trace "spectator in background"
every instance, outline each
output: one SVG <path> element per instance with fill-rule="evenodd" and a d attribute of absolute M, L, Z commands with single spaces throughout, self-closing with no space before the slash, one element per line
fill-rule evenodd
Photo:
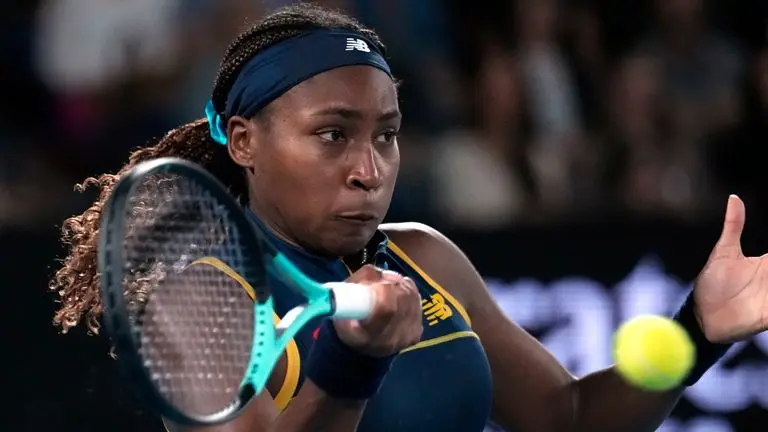
<path fill-rule="evenodd" d="M 485 46 L 483 58 L 477 78 L 475 96 L 479 127 L 477 131 L 455 131 L 436 143 L 432 160 L 433 176 L 439 213 L 452 224 L 474 229 L 490 229 L 504 227 L 533 209 L 535 190 L 527 156 L 527 144 L 524 133 L 523 91 L 520 70 L 512 53 L 489 41 Z"/>
<path fill-rule="evenodd" d="M 591 132 L 601 127 L 604 123 L 604 94 L 609 71 L 607 57 L 605 50 L 603 24 L 599 18 L 596 9 L 590 2 L 580 0 L 566 10 L 565 48 L 568 50 L 570 61 L 573 67 L 573 75 L 577 85 L 579 108 L 584 126 Z"/>
<path fill-rule="evenodd" d="M 574 186 L 579 182 L 584 182 L 591 173 L 577 168 L 581 155 L 595 152 L 582 139 L 582 123 L 574 77 L 558 43 L 561 6 L 558 0 L 518 0 L 516 11 L 517 45 L 526 97 L 529 102 L 533 129 L 529 155 L 535 174 L 539 198 L 545 210 L 558 212 L 574 210 L 574 206 L 588 202 L 589 195 L 582 190 L 577 200 Z"/>
<path fill-rule="evenodd" d="M 643 44 L 642 49 L 648 54 L 658 58 L 664 92 L 671 98 L 670 103 L 685 117 L 691 117 L 700 134 L 710 134 L 733 126 L 739 122 L 741 112 L 740 83 L 743 77 L 744 66 L 740 51 L 734 43 L 714 30 L 707 19 L 704 0 L 656 0 L 657 16 L 656 28 Z"/>
<path fill-rule="evenodd" d="M 60 148 L 56 132 L 47 127 L 53 116 L 51 105 L 51 94 L 40 81 L 33 67 L 31 44 L 34 34 L 34 15 L 39 2 L 35 0 L 20 2 L 5 2 L 0 13 L 0 44 L 3 48 L 0 57 L 0 80 L 3 84 L 3 98 L 0 107 L 0 231 L 20 228 L 24 230 L 34 229 L 41 224 L 50 224 L 62 216 L 62 208 L 70 208 L 67 192 L 71 191 L 70 180 L 58 162 L 56 152 Z"/>
<path fill-rule="evenodd" d="M 672 205 L 688 207 L 691 197 L 690 181 L 685 177 L 686 173 L 674 164 L 672 139 L 663 123 L 666 116 L 662 99 L 661 74 L 658 61 L 650 55 L 632 54 L 620 61 L 612 80 L 609 107 L 609 122 L 611 126 L 609 142 L 611 157 L 605 167 L 608 171 L 608 184 L 616 186 L 614 198 L 635 212 L 660 212 Z"/>
<path fill-rule="evenodd" d="M 735 136 L 728 136 L 714 147 L 711 159 L 712 165 L 724 182 L 724 186 L 742 195 L 746 198 L 756 203 L 755 210 L 758 214 L 757 218 L 768 214 L 768 190 L 764 186 L 765 159 L 761 157 L 768 138 L 768 45 L 756 52 L 744 90 L 746 104 L 745 115 L 738 132 Z"/>
<path fill-rule="evenodd" d="M 723 139 L 740 121 L 742 108 L 740 92 L 743 65 L 739 50 L 729 41 L 713 30 L 706 18 L 704 0 L 656 0 L 657 21 L 654 31 L 640 46 L 641 53 L 656 59 L 660 83 L 660 91 L 664 95 L 663 108 L 667 124 L 667 139 L 662 143 L 663 151 L 657 153 L 656 167 L 666 166 L 657 174 L 655 198 L 651 198 L 648 185 L 645 193 L 638 193 L 638 185 L 647 183 L 646 176 L 652 175 L 650 171 L 633 170 L 634 197 L 642 201 L 655 201 L 678 214 L 691 213 L 714 204 L 714 197 L 720 191 L 707 162 L 708 146 L 715 142 L 727 143 L 730 139 Z M 656 150 L 643 150 L 648 154 Z"/>
<path fill-rule="evenodd" d="M 133 147 L 167 128 L 163 115 L 168 103 L 167 85 L 177 65 L 178 44 L 176 20 L 180 0 L 141 0 L 119 1 L 83 0 L 46 0 L 38 12 L 36 47 L 36 59 L 37 71 L 43 81 L 57 96 L 56 112 L 61 143 L 70 143 L 74 162 L 97 160 L 121 153 L 128 147 Z M 88 172 L 101 167 L 89 166 L 84 168 Z"/>

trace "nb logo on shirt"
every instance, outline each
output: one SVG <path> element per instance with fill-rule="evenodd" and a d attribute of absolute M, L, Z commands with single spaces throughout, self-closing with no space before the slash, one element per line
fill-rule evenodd
<path fill-rule="evenodd" d="M 355 38 L 346 38 L 346 51 L 350 51 L 357 50 L 363 52 L 370 52 L 370 49 L 367 43 L 363 40 Z"/>
<path fill-rule="evenodd" d="M 436 293 L 430 296 L 430 299 L 422 299 L 422 307 L 423 313 L 428 322 L 429 327 L 435 325 L 442 321 L 443 321 L 452 316 L 453 312 L 449 304 L 447 304 L 443 296 L 438 293 Z"/>

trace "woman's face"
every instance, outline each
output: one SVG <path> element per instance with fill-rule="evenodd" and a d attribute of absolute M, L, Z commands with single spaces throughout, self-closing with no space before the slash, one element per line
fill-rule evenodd
<path fill-rule="evenodd" d="M 253 120 L 234 117 L 228 122 L 229 148 L 234 161 L 247 168 L 251 206 L 258 216 L 283 239 L 315 252 L 336 256 L 350 255 L 362 249 L 370 239 L 383 219 L 389 207 L 399 167 L 399 153 L 396 135 L 400 128 L 401 118 L 395 85 L 387 74 L 371 66 L 347 66 L 319 74 L 298 85 L 270 104 L 263 113 Z"/>

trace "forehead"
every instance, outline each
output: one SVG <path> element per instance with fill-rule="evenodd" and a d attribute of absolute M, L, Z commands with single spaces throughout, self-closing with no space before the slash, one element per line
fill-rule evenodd
<path fill-rule="evenodd" d="M 385 72 L 370 66 L 361 65 L 337 68 L 317 75 L 297 85 L 273 102 L 273 108 L 280 110 L 284 109 L 296 114 L 307 114 L 329 107 L 340 106 L 375 115 L 399 110 L 395 83 Z"/>

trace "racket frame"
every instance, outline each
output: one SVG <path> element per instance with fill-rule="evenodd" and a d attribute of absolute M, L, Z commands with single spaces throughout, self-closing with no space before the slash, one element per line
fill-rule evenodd
<path fill-rule="evenodd" d="M 198 417 L 183 412 L 165 398 L 155 386 L 139 352 L 140 344 L 130 320 L 130 315 L 124 294 L 123 277 L 126 264 L 125 259 L 124 241 L 126 232 L 125 216 L 129 208 L 131 196 L 146 176 L 161 173 L 177 174 L 192 179 L 204 187 L 226 210 L 239 231 L 246 250 L 242 251 L 243 256 L 264 254 L 266 242 L 256 232 L 251 222 L 247 220 L 241 208 L 216 178 L 196 164 L 177 158 L 160 158 L 139 164 L 123 176 L 116 184 L 105 206 L 100 225 L 98 253 L 98 264 L 101 278 L 103 311 L 102 320 L 113 342 L 121 368 L 142 398 L 165 418 L 179 424 L 193 426 L 220 424 L 231 420 L 261 389 L 241 387 L 239 397 L 226 408 L 212 415 Z M 252 344 L 251 358 L 264 356 L 263 348 L 274 345 L 274 331 L 272 321 L 273 306 L 268 284 L 260 284 L 254 287 L 254 326 L 260 331 L 265 331 L 263 344 Z M 242 275 L 245 279 L 250 275 Z"/>

